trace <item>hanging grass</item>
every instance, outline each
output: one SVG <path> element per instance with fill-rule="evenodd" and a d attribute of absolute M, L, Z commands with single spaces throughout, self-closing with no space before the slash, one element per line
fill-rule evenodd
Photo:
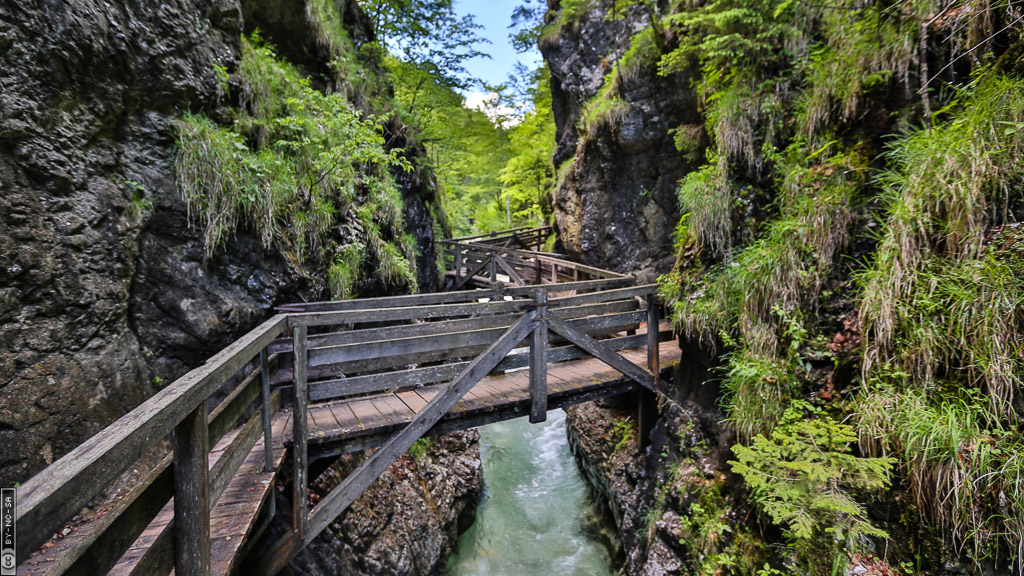
<path fill-rule="evenodd" d="M 390 287 L 416 288 L 415 249 L 404 238 L 403 202 L 389 170 L 411 168 L 399 150 L 387 150 L 380 129 L 385 117 L 365 116 L 339 94 L 325 94 L 312 88 L 296 68 L 281 59 L 257 35 L 242 40 L 242 56 L 236 74 L 242 89 L 242 105 L 231 126 L 220 126 L 202 115 L 187 113 L 177 124 L 178 149 L 176 171 L 179 188 L 188 207 L 190 222 L 204 231 L 205 259 L 210 259 L 239 228 L 255 233 L 267 249 L 274 244 L 300 261 L 309 260 L 328 265 L 328 283 L 336 297 L 350 297 L 357 283 L 366 251 L 353 246 L 369 246 L 369 255 L 382 265 L 384 283 Z M 339 215 L 351 213 L 349 206 L 359 206 L 367 238 L 337 250 Z"/>
<path fill-rule="evenodd" d="M 965 371 L 969 380 L 984 379 L 997 404 L 1006 405 L 1016 384 L 1011 359 L 1016 352 L 1019 327 L 1016 317 L 1022 294 L 1018 280 L 1021 270 L 1017 234 L 1008 230 L 999 245 L 992 241 L 991 231 L 1008 220 L 1010 199 L 1024 177 L 1024 82 L 994 77 L 981 83 L 950 121 L 933 129 L 913 133 L 893 145 L 887 155 L 894 167 L 882 175 L 889 215 L 874 263 L 861 278 L 865 291 L 861 302 L 869 343 L 863 368 L 867 374 L 877 365 L 900 361 L 917 382 L 929 382 L 939 369 Z"/>

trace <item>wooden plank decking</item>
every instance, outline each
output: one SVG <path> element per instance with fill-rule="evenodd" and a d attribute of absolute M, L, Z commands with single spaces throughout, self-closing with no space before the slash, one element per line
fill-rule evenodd
<path fill-rule="evenodd" d="M 307 417 L 311 457 L 355 451 L 383 444 L 389 434 L 407 425 L 445 385 L 426 386 L 413 390 L 340 400 L 310 405 Z M 443 433 L 525 415 L 530 411 L 529 370 L 517 370 L 506 374 L 488 376 L 479 381 L 443 418 L 432 433 Z M 553 409 L 635 390 L 639 386 L 595 357 L 548 365 L 548 407 Z M 679 361 L 682 351 L 672 342 L 666 342 L 660 349 L 661 366 L 668 368 Z M 647 352 L 645 348 L 622 351 L 625 358 L 640 367 L 646 366 Z"/>

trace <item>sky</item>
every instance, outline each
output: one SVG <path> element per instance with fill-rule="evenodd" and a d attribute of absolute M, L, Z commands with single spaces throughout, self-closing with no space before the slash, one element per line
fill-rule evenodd
<path fill-rule="evenodd" d="M 509 39 L 511 18 L 514 8 L 520 4 L 519 0 L 455 0 L 454 7 L 459 16 L 470 14 L 475 15 L 475 20 L 485 28 L 479 31 L 480 35 L 490 40 L 492 44 L 483 44 L 477 47 L 482 51 L 491 54 L 492 59 L 478 58 L 466 62 L 466 67 L 471 75 L 491 85 L 502 84 L 514 69 L 516 62 L 520 61 L 532 67 L 540 62 L 541 58 L 539 51 L 535 49 L 528 53 L 518 54 Z M 479 89 L 475 89 L 477 99 L 482 96 Z M 467 92 L 466 97 L 473 96 Z"/>

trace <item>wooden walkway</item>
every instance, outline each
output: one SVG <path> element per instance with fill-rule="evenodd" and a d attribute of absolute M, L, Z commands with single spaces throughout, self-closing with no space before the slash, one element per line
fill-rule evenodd
<path fill-rule="evenodd" d="M 371 448 L 381 445 L 390 434 L 404 427 L 443 389 L 444 385 L 431 385 L 416 389 L 312 405 L 307 414 L 309 433 L 310 459 Z M 525 369 L 484 377 L 444 416 L 430 435 L 436 435 L 527 415 L 530 409 L 529 374 Z M 548 408 L 556 409 L 597 399 L 636 391 L 640 386 L 595 357 L 548 365 Z M 680 360 L 681 352 L 677 346 L 664 346 L 660 353 L 662 367 L 669 370 Z M 623 357 L 642 368 L 648 361 L 646 349 L 633 349 L 621 352 Z"/>
<path fill-rule="evenodd" d="M 632 277 L 575 263 L 538 251 L 550 229 L 518 230 L 447 241 L 445 253 L 452 290 L 441 293 L 290 305 L 24 483 L 17 512 L 19 576 L 96 575 L 197 576 L 237 574 L 243 564 L 257 576 L 273 576 L 320 533 L 419 438 L 523 416 L 536 423 L 545 420 L 547 411 L 618 394 L 635 393 L 637 400 L 638 445 L 642 447 L 657 416 L 655 397 L 662 375 L 681 359 L 668 328 L 660 319 L 656 285 L 638 285 Z M 340 484 L 311 506 L 308 489 L 312 461 L 376 447 Z M 288 486 L 290 529 L 270 542 L 264 534 L 282 486 Z M 116 486 L 125 487 L 88 521 L 77 521 L 77 513 Z M 468 284 L 483 290 L 458 290 Z"/>

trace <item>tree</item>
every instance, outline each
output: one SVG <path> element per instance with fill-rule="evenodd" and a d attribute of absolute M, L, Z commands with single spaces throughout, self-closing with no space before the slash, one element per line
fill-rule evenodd
<path fill-rule="evenodd" d="M 475 22 L 472 15 L 458 17 L 454 10 L 452 0 L 362 0 L 361 5 L 372 20 L 377 34 L 377 41 L 399 60 L 413 65 L 434 77 L 437 81 L 450 88 L 464 90 L 476 83 L 468 74 L 463 63 L 469 59 L 490 56 L 474 47 L 481 43 L 490 43 L 487 39 L 480 37 L 477 32 L 483 27 Z"/>

